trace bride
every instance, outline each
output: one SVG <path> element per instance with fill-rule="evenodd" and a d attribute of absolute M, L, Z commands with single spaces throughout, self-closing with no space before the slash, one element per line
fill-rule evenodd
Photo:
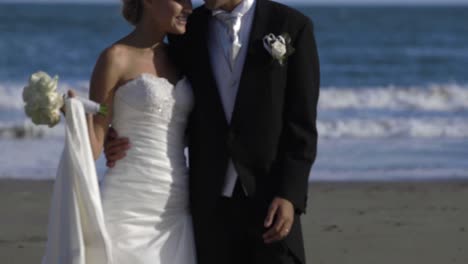
<path fill-rule="evenodd" d="M 87 116 L 89 141 L 94 159 L 98 158 L 103 148 L 104 139 L 110 124 L 122 135 L 130 139 L 132 144 L 124 159 L 106 173 L 101 188 L 102 207 L 98 207 L 97 214 L 102 213 L 104 220 L 102 225 L 93 227 L 92 223 L 82 222 L 83 233 L 94 233 L 93 228 L 98 229 L 104 238 L 104 246 L 97 246 L 97 241 L 86 241 L 83 246 L 93 248 L 84 260 L 76 261 L 75 253 L 54 252 L 59 246 L 49 243 L 43 263 L 78 263 L 82 264 L 101 263 L 103 258 L 91 257 L 107 255 L 105 263 L 118 264 L 142 264 L 157 263 L 186 264 L 195 263 L 195 247 L 193 239 L 192 222 L 188 207 L 188 171 L 184 154 L 184 138 L 187 119 L 193 105 L 193 97 L 190 85 L 170 61 L 168 54 L 168 48 L 163 41 L 167 34 L 185 34 L 187 18 L 192 11 L 191 0 L 124 0 L 123 15 L 135 27 L 133 32 L 103 51 L 96 63 L 90 85 L 90 99 L 108 106 L 109 112 L 106 116 Z M 49 221 L 49 240 L 52 240 L 50 228 L 57 228 Z M 64 254 L 70 254 L 66 260 L 62 258 Z M 99 235 L 86 234 L 92 238 Z"/>

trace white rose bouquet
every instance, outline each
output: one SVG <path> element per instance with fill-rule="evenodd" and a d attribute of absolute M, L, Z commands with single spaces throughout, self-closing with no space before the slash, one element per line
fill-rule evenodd
<path fill-rule="evenodd" d="M 40 71 L 30 75 L 29 84 L 23 89 L 23 100 L 25 103 L 25 112 L 27 116 L 31 118 L 34 124 L 39 125 L 46 125 L 52 127 L 59 123 L 61 115 L 59 110 L 64 106 L 64 102 L 68 95 L 64 94 L 60 94 L 56 91 L 58 82 L 58 76 L 52 78 L 45 72 Z M 80 97 L 76 97 L 83 105 L 86 113 L 95 114 L 107 115 L 107 108 L 105 105 L 101 105 L 95 102 Z"/>

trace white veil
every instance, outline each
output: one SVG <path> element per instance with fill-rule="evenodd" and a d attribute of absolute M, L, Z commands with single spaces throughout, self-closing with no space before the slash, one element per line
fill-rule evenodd
<path fill-rule="evenodd" d="M 112 263 L 110 251 L 110 241 L 105 226 L 99 187 L 97 174 L 89 140 L 87 124 L 82 103 L 73 98 L 66 100 L 66 132 L 65 145 L 57 172 L 49 214 L 48 237 L 46 251 L 41 264 L 101 264 Z"/>

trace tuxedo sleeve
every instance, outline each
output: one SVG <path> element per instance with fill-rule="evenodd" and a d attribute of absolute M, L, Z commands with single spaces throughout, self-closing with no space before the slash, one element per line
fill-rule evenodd
<path fill-rule="evenodd" d="M 168 35 L 169 47 L 169 55 L 173 63 L 176 65 L 177 69 L 183 73 L 185 73 L 187 69 L 187 58 L 184 58 L 187 56 L 187 52 L 186 37 L 183 35 L 174 35 L 170 34 Z"/>
<path fill-rule="evenodd" d="M 176 66 L 178 70 L 183 76 L 187 76 L 187 73 L 189 65 L 190 58 L 188 58 L 188 47 L 189 47 L 186 35 L 178 35 L 168 34 L 169 48 L 169 55 L 172 61 Z M 190 121 L 185 131 L 184 140 L 184 145 L 188 147 L 189 141 L 189 132 L 191 124 Z"/>
<path fill-rule="evenodd" d="M 288 59 L 287 85 L 285 95 L 283 118 L 283 128 L 281 136 L 281 141 L 279 153 L 280 176 L 279 196 L 288 200 L 293 203 L 295 210 L 301 213 L 305 213 L 307 201 L 308 183 L 309 174 L 316 157 L 318 132 L 316 128 L 317 106 L 319 94 L 320 77 L 319 62 L 316 44 L 313 32 L 312 22 L 308 19 L 292 42 L 293 47 L 295 51 Z"/>

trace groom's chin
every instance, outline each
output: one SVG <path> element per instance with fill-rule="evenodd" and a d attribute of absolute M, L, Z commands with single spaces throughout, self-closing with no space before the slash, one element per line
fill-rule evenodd
<path fill-rule="evenodd" d="M 175 35 L 181 35 L 186 33 L 186 25 L 178 25 L 174 27 L 173 27 L 171 31 L 168 33 Z"/>
<path fill-rule="evenodd" d="M 216 1 L 214 0 L 204 0 L 204 4 L 207 9 L 214 10 L 217 8 L 216 5 Z"/>

